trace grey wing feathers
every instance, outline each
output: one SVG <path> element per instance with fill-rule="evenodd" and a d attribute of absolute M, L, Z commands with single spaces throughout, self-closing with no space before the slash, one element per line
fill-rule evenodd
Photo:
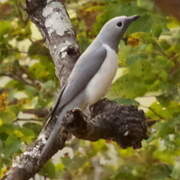
<path fill-rule="evenodd" d="M 58 96 L 54 106 L 49 114 L 46 122 L 45 123 L 44 127 L 46 127 L 47 126 L 49 121 L 51 120 L 54 115 L 55 112 L 58 107 L 60 108 L 62 107 L 59 107 L 60 101 L 65 88 L 65 85 L 64 88 L 63 86 L 58 94 Z"/>
<path fill-rule="evenodd" d="M 52 115 L 56 112 L 55 111 L 57 108 L 59 104 L 61 98 L 65 89 L 65 85 L 64 88 L 63 86 L 58 94 L 58 97 L 52 110 L 50 114 L 50 116 L 54 116 Z"/>
<path fill-rule="evenodd" d="M 101 46 L 100 48 L 96 49 L 93 50 L 95 51 L 91 51 L 80 56 L 80 58 L 76 64 L 75 65 L 68 79 L 67 85 L 61 97 L 61 107 L 65 106 L 85 88 L 91 79 L 97 72 L 103 63 L 106 57 L 106 50 L 105 48 Z"/>
<path fill-rule="evenodd" d="M 62 88 L 59 94 L 56 102 L 55 105 L 50 113 L 49 118 L 51 118 L 47 121 L 45 126 L 47 126 L 48 123 L 54 115 L 55 112 L 58 107 L 60 111 L 65 105 L 66 105 L 80 92 L 84 89 L 90 80 L 96 73 L 99 69 L 104 61 L 106 57 L 106 49 L 102 47 L 99 48 L 94 50 L 94 52 L 90 52 L 87 54 L 82 55 L 78 61 L 75 65 L 68 79 L 67 85 Z"/>

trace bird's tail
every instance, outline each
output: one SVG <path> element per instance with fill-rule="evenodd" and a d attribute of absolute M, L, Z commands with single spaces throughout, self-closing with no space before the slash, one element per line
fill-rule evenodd
<path fill-rule="evenodd" d="M 57 109 L 59 109 L 59 113 L 61 110 L 62 108 L 63 110 L 63 106 L 60 106 L 61 98 L 63 93 L 65 89 L 65 86 L 63 87 L 62 88 L 58 94 L 57 99 L 54 106 L 49 114 L 47 118 L 47 120 L 44 125 L 43 128 L 43 129 L 47 129 L 46 128 L 53 118 L 53 117 L 55 114 Z"/>
<path fill-rule="evenodd" d="M 56 141 L 60 130 L 62 126 L 63 119 L 67 111 L 68 110 L 62 110 L 60 115 L 57 120 L 53 129 L 52 128 L 52 132 L 51 132 L 49 137 L 45 145 L 42 150 L 41 154 L 39 158 L 39 162 L 40 162 L 47 157 L 53 146 L 53 145 Z"/>

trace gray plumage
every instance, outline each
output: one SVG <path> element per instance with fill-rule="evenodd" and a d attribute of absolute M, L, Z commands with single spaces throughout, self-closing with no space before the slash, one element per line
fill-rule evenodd
<path fill-rule="evenodd" d="M 61 126 L 62 120 L 67 111 L 75 108 L 79 108 L 83 109 L 89 105 L 93 104 L 99 100 L 103 96 L 104 96 L 112 81 L 117 69 L 117 56 L 118 46 L 119 42 L 127 28 L 129 24 L 138 18 L 138 16 L 129 16 L 131 17 L 124 16 L 120 16 L 112 19 L 107 22 L 103 27 L 95 39 L 85 51 L 79 58 L 72 71 L 69 77 L 65 86 L 61 91 L 60 95 L 51 115 L 50 121 L 51 120 L 57 107 L 61 113 L 57 120 L 56 124 L 48 139 L 46 144 L 42 151 L 41 155 L 40 160 L 47 155 L 48 152 L 55 140 L 59 131 Z"/>

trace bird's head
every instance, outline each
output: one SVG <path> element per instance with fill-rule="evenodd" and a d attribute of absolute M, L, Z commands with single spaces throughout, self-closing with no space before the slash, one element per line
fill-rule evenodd
<path fill-rule="evenodd" d="M 133 22 L 139 18 L 140 17 L 136 15 L 134 16 L 119 16 L 111 19 L 107 22 L 105 23 L 100 32 L 98 36 L 102 42 L 107 44 L 111 46 L 113 48 L 117 49 L 118 44 L 123 35 L 126 31 L 129 25 Z"/>

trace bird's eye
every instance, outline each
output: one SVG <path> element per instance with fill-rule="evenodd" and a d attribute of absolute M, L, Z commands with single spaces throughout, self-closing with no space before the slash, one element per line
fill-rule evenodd
<path fill-rule="evenodd" d="M 118 22 L 117 25 L 119 27 L 121 27 L 122 26 L 122 22 Z"/>

